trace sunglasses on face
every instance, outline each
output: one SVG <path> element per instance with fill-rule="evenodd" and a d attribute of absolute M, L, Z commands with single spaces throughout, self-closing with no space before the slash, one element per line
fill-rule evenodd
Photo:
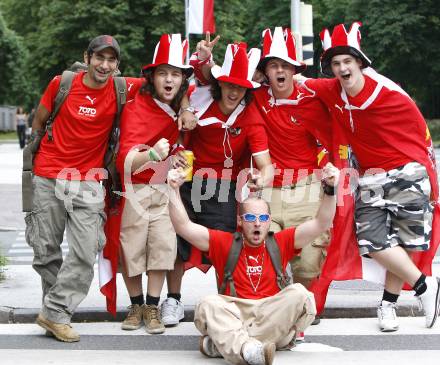
<path fill-rule="evenodd" d="M 258 215 L 250 213 L 248 213 L 241 215 L 241 216 L 245 222 L 255 222 L 258 218 L 259 222 L 268 222 L 270 219 L 270 214 L 260 214 Z"/>

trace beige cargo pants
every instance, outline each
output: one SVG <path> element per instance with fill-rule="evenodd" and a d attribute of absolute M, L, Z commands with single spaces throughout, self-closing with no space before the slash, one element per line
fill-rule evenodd
<path fill-rule="evenodd" d="M 196 306 L 194 323 L 202 335 L 208 335 L 212 340 L 226 361 L 232 364 L 246 364 L 241 355 L 242 345 L 252 337 L 264 343 L 274 342 L 278 350 L 288 345 L 294 337 L 296 332 L 300 332 L 310 325 L 315 318 L 316 310 L 314 296 L 300 284 L 292 284 L 273 296 L 257 300 L 237 298 L 218 294 L 210 295 L 202 299 Z"/>

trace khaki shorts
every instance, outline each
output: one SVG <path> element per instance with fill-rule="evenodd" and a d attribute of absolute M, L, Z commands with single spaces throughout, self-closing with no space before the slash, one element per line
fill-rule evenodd
<path fill-rule="evenodd" d="M 136 194 L 134 198 L 126 199 L 122 217 L 120 237 L 121 243 L 121 263 L 130 277 L 138 275 L 151 270 L 173 270 L 176 257 L 176 235 L 169 216 L 167 189 L 167 185 L 155 185 L 133 184 L 133 189 Z"/>
<path fill-rule="evenodd" d="M 289 227 L 295 227 L 308 220 L 314 218 L 318 210 L 321 200 L 321 183 L 312 174 L 309 177 L 300 181 L 294 188 L 288 187 L 265 189 L 262 197 L 269 201 L 272 220 L 270 230 L 276 232 Z M 329 233 L 323 233 L 310 244 L 303 248 L 301 254 L 293 259 L 290 263 L 293 277 L 299 277 L 309 279 L 319 276 L 326 254 L 326 247 L 329 241 Z"/>

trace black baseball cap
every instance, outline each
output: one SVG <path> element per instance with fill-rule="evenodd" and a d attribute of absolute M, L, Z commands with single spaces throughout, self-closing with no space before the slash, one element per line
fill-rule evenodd
<path fill-rule="evenodd" d="M 95 37 L 90 43 L 87 50 L 90 52 L 98 52 L 106 48 L 111 48 L 115 51 L 118 62 L 120 59 L 120 47 L 118 43 L 115 38 L 109 35 L 102 35 Z"/>

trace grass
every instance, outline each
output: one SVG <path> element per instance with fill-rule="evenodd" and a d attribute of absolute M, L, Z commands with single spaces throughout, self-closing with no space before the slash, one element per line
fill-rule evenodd
<path fill-rule="evenodd" d="M 18 140 L 18 139 L 16 131 L 10 131 L 4 132 L 6 131 L 0 131 L 0 141 L 3 140 Z"/>

